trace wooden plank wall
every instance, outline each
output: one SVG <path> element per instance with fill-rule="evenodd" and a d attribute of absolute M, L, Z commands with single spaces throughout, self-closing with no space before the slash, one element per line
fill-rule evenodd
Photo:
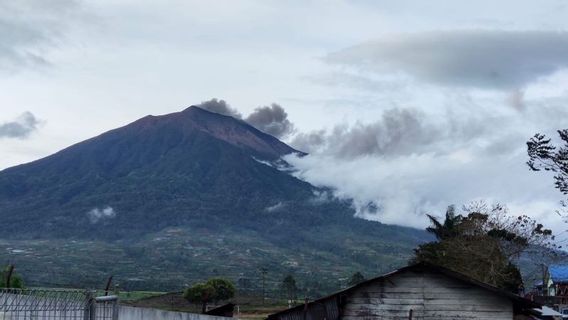
<path fill-rule="evenodd" d="M 347 302 L 342 311 L 342 319 L 351 320 L 390 319 L 409 319 L 410 309 L 413 315 L 412 319 L 476 319 L 483 320 L 487 319 L 498 320 L 505 319 L 509 320 L 513 319 L 513 307 L 511 301 L 488 291 L 436 273 L 415 273 L 411 271 L 393 275 L 387 279 L 374 282 L 357 289 L 347 296 Z"/>

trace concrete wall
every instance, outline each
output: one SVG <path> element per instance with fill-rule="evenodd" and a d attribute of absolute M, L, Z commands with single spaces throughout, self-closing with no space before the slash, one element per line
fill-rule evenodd
<path fill-rule="evenodd" d="M 213 316 L 191 313 L 175 312 L 162 310 L 158 309 L 148 308 L 144 308 L 125 306 L 120 306 L 119 311 L 119 320 L 227 320 L 232 318 L 221 317 Z"/>

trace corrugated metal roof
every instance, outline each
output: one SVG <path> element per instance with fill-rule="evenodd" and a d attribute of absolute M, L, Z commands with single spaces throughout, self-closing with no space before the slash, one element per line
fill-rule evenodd
<path fill-rule="evenodd" d="M 538 308 L 533 310 L 537 311 L 542 316 L 562 316 L 562 314 L 549 307 L 545 306 L 541 306 L 543 307 L 539 309 Z"/>
<path fill-rule="evenodd" d="M 568 283 L 568 265 L 550 265 L 548 269 L 551 278 L 554 283 Z"/>

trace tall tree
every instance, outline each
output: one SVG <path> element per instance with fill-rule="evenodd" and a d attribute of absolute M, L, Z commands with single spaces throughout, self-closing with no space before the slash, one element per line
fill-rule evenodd
<path fill-rule="evenodd" d="M 423 261 L 446 267 L 468 275 L 480 281 L 515 292 L 523 285 L 519 270 L 513 262 L 523 253 L 533 247 L 554 247 L 552 232 L 528 216 L 510 216 L 505 207 L 498 205 L 488 208 L 484 203 L 478 203 L 464 208 L 464 215 L 456 215 L 454 210 L 446 211 L 446 220 L 442 223 L 434 217 L 430 217 L 431 225 L 427 230 L 437 237 L 437 241 L 430 242 L 419 246 L 415 251 L 413 262 Z M 448 230 L 442 227 L 447 226 Z"/>
<path fill-rule="evenodd" d="M 542 134 L 538 133 L 527 142 L 527 152 L 530 160 L 527 163 L 530 169 L 534 171 L 539 171 L 543 170 L 555 173 L 554 178 L 556 188 L 565 195 L 568 195 L 568 129 L 566 129 L 557 131 L 561 141 L 562 141 L 560 146 L 555 146 L 551 141 L 551 139 Z M 567 204 L 564 200 L 562 205 L 566 206 Z"/>
<path fill-rule="evenodd" d="M 462 216 L 456 214 L 455 210 L 455 206 L 448 206 L 447 211 L 446 209 L 445 219 L 443 223 L 438 220 L 439 219 L 433 216 L 434 215 L 427 214 L 431 224 L 431 226 L 426 228 L 426 231 L 435 235 L 438 240 L 443 240 L 451 238 L 457 235 L 457 227 L 462 219 Z"/>
<path fill-rule="evenodd" d="M 282 281 L 280 286 L 282 291 L 285 295 L 286 299 L 294 301 L 297 299 L 297 293 L 298 289 L 295 278 L 291 275 L 287 275 Z"/>

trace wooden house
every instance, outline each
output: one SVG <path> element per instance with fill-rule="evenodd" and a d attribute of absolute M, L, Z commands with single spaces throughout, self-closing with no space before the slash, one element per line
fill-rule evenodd
<path fill-rule="evenodd" d="M 268 320 L 336 320 L 341 319 L 352 320 L 383 319 L 528 319 L 533 319 L 536 314 L 534 308 L 540 308 L 539 304 L 521 297 L 475 280 L 462 274 L 437 266 L 421 263 L 402 268 L 388 274 L 365 281 L 357 285 L 323 298 L 270 315 Z"/>

